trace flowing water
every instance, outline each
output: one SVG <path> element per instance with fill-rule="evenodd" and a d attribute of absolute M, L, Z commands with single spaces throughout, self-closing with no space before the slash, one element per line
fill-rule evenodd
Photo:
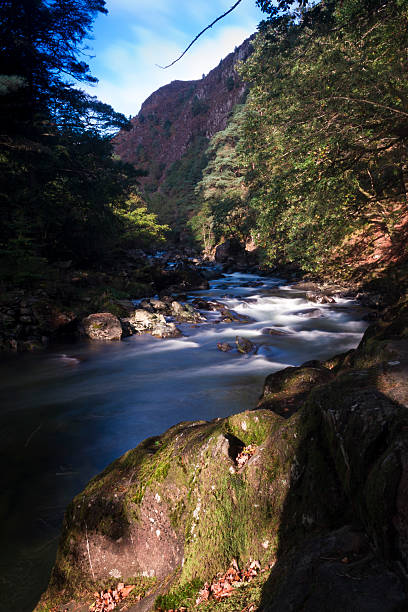
<path fill-rule="evenodd" d="M 357 345 L 366 326 L 362 318 L 362 310 L 349 300 L 337 299 L 336 304 L 317 305 L 307 301 L 304 294 L 290 288 L 280 279 L 241 274 L 231 274 L 210 283 L 210 291 L 195 292 L 194 296 L 222 301 L 229 308 L 252 319 L 251 323 L 220 323 L 218 312 L 206 312 L 207 321 L 196 326 L 182 324 L 183 338 L 161 340 L 148 336 L 134 336 L 119 343 L 106 344 L 84 343 L 66 346 L 37 355 L 8 356 L 0 365 L 2 398 L 0 418 L 1 424 L 2 484 L 1 489 L 0 610 L 6 612 L 30 612 L 46 586 L 55 555 L 64 508 L 89 479 L 116 458 L 148 436 L 159 434 L 172 425 L 183 420 L 211 419 L 253 408 L 261 392 L 265 375 L 289 365 L 298 365 L 307 360 L 327 358 Z M 217 349 L 217 342 L 227 342 L 235 346 L 236 335 L 247 337 L 259 347 L 257 354 L 241 355 L 236 351 L 225 353 Z M 267 327 L 278 328 L 288 334 L 272 335 L 261 332 Z"/>

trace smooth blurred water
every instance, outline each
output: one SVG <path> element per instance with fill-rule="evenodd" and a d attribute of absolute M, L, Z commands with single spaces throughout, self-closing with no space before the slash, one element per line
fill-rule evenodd
<path fill-rule="evenodd" d="M 304 295 L 283 284 L 283 280 L 242 274 L 232 274 L 211 283 L 211 290 L 190 295 L 222 301 L 230 308 L 253 319 L 249 324 L 218 323 L 218 313 L 206 312 L 207 321 L 197 326 L 181 325 L 183 338 L 162 340 L 147 336 L 135 336 L 118 343 L 106 344 L 84 343 L 62 347 L 42 354 L 9 356 L 0 363 L 1 410 L 0 415 L 3 476 L 0 491 L 1 528 L 0 567 L 0 610 L 6 612 L 30 612 L 46 585 L 55 555 L 60 525 L 65 507 L 86 482 L 113 460 L 148 436 L 159 434 L 172 425 L 183 420 L 214 419 L 254 407 L 261 392 L 265 375 L 289 365 L 297 365 L 309 359 L 322 359 L 356 346 L 366 326 L 362 318 L 362 311 L 351 302 L 343 299 L 332 305 L 317 305 L 305 300 Z M 259 346 L 258 354 L 249 356 L 235 352 L 223 353 L 217 349 L 217 342 L 228 342 L 235 346 L 236 335 L 247 337 Z M 266 327 L 278 327 L 288 335 L 272 336 L 261 332 Z M 263 285 L 255 288 L 243 285 L 261 281 Z"/>

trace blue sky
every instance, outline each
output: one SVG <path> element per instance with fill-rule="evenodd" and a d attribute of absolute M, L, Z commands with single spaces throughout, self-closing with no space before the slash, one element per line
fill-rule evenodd
<path fill-rule="evenodd" d="M 256 30 L 256 26 L 262 18 L 262 14 L 255 4 L 255 0 L 245 0 L 229 15 L 204 34 L 182 60 L 167 70 L 160 69 L 155 64 L 166 65 L 175 59 L 198 33 L 202 29 L 234 4 L 235 0 L 107 0 L 108 16 L 99 15 L 94 26 L 94 39 L 89 41 L 90 53 L 96 57 L 89 60 L 92 74 L 100 80 L 96 87 L 86 87 L 87 91 L 126 115 L 136 116 L 143 101 L 156 89 L 174 80 L 188 80 L 201 78 L 202 74 L 207 74 L 224 57 Z"/>

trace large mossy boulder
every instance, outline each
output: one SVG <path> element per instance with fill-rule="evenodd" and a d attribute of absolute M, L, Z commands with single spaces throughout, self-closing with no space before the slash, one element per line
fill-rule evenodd
<path fill-rule="evenodd" d="M 259 574 L 256 590 L 243 584 L 229 600 L 229 610 L 241 610 L 254 604 L 262 611 L 401 612 L 408 609 L 406 582 L 408 571 L 408 342 L 405 319 L 392 318 L 367 331 L 358 349 L 321 364 L 312 361 L 296 368 L 287 368 L 268 377 L 257 409 L 207 423 L 203 421 L 177 424 L 160 437 L 148 439 L 112 464 L 77 496 L 67 510 L 57 560 L 44 602 L 53 602 L 57 596 L 76 598 L 97 581 L 108 583 L 112 576 L 155 576 L 169 594 L 159 601 L 179 602 L 160 609 L 183 606 L 196 611 L 196 595 L 201 585 L 229 567 L 233 558 L 241 567 L 254 558 L 270 570 Z M 210 601 L 198 610 L 224 610 L 220 601 Z M 238 459 L 252 444 L 250 458 L 244 465 Z"/>
<path fill-rule="evenodd" d="M 179 582 L 186 583 L 194 579 L 209 580 L 218 572 L 224 570 L 235 557 L 241 564 L 255 558 L 266 562 L 276 549 L 280 514 L 287 494 L 291 468 L 296 446 L 296 419 L 288 421 L 270 411 L 256 410 L 209 422 L 182 423 L 173 427 L 160 437 L 148 439 L 113 463 L 90 482 L 86 489 L 75 498 L 67 510 L 57 558 L 46 598 L 49 602 L 63 590 L 67 599 L 76 597 L 95 581 L 109 582 L 113 576 L 127 577 L 141 575 L 155 576 L 161 580 L 180 567 Z M 251 444 L 256 446 L 256 451 L 244 467 L 238 468 L 236 458 L 241 449 Z"/>

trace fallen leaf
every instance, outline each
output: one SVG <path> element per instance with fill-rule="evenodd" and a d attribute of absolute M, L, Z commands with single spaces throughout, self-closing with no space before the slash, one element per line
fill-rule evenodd
<path fill-rule="evenodd" d="M 126 598 L 135 587 L 135 585 L 129 585 L 127 586 L 123 586 L 120 592 L 121 592 L 121 594 L 122 598 Z"/>

